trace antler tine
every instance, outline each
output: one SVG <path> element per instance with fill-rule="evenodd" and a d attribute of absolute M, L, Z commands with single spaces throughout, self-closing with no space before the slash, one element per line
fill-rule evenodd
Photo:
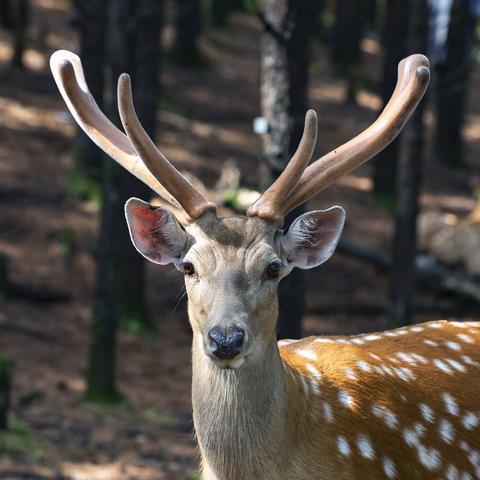
<path fill-rule="evenodd" d="M 305 119 L 305 123 L 303 135 L 298 147 L 295 153 L 282 173 L 277 179 L 263 194 L 255 203 L 250 206 L 247 212 L 248 216 L 256 216 L 278 222 L 282 221 L 284 214 L 283 207 L 288 196 L 294 188 L 311 159 L 316 144 L 317 136 L 317 116 L 314 110 L 308 110 Z"/>
<path fill-rule="evenodd" d="M 393 141 L 400 132 L 423 96 L 429 83 L 430 75 L 428 58 L 417 53 L 401 61 L 398 68 L 398 78 L 397 85 L 388 104 L 375 122 L 368 128 L 353 139 L 317 160 L 305 169 L 296 187 L 290 194 L 286 202 L 285 211 L 287 212 L 306 201 L 348 172 L 364 163 L 382 150 Z"/>
<path fill-rule="evenodd" d="M 64 50 L 58 50 L 51 56 L 50 65 L 54 78 L 62 96 L 74 118 L 80 126 L 96 145 L 159 195 L 163 203 L 181 218 L 185 215 L 176 201 L 150 172 L 139 157 L 127 136 L 122 132 L 105 116 L 96 103 L 91 94 L 86 83 L 80 58 L 71 52 Z"/>
<path fill-rule="evenodd" d="M 159 179 L 167 190 L 181 205 L 191 220 L 197 219 L 209 210 L 215 210 L 215 205 L 207 200 L 166 158 L 156 147 L 141 125 L 134 109 L 130 78 L 128 74 L 123 73 L 118 80 L 118 105 L 121 121 L 129 139 L 150 172 Z"/>

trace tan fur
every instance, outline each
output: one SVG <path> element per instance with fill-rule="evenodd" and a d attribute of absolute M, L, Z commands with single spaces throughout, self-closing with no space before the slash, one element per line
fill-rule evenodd
<path fill-rule="evenodd" d="M 260 220 L 237 218 L 215 220 L 212 215 L 186 229 L 195 240 L 185 258 L 195 263 L 198 279 L 186 279 L 190 319 L 193 329 L 193 380 L 192 393 L 195 428 L 202 456 L 204 480 L 269 480 L 288 479 L 303 480 L 396 478 L 401 479 L 467 479 L 480 478 L 480 323 L 435 322 L 388 332 L 350 337 L 312 337 L 297 341 L 283 341 L 277 346 L 275 332 L 277 317 L 277 281 L 262 281 L 262 272 L 268 259 L 275 256 L 275 228 Z M 205 353 L 205 337 L 209 327 L 220 325 L 239 325 L 246 330 L 248 339 L 241 366 L 214 360 Z"/>

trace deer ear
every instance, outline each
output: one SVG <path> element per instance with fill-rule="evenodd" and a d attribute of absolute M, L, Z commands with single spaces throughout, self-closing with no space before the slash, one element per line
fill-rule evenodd
<path fill-rule="evenodd" d="M 147 203 L 135 198 L 131 198 L 126 202 L 125 209 L 126 217 L 131 239 L 135 247 L 139 253 L 152 262 L 163 265 L 171 263 L 176 264 L 180 263 L 186 252 L 188 240 L 188 235 L 172 213 L 166 209 L 161 207 L 153 207 Z"/>
<path fill-rule="evenodd" d="M 312 211 L 304 214 L 297 218 L 292 224 L 287 232 L 281 239 L 281 246 L 282 256 L 288 265 L 305 269 L 313 268 L 327 261 L 333 254 L 342 232 L 345 220 L 345 212 L 342 207 L 336 206 L 329 209 Z"/>

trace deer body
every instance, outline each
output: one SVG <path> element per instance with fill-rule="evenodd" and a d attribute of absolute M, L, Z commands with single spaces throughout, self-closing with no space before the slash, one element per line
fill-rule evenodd
<path fill-rule="evenodd" d="M 277 344 L 278 282 L 295 268 L 309 269 L 322 264 L 332 255 L 344 225 L 345 213 L 341 206 L 301 214 L 286 231 L 282 227 L 284 216 L 347 172 L 371 158 L 395 138 L 422 97 L 429 82 L 428 59 L 416 54 L 400 62 L 398 83 L 390 101 L 373 125 L 350 141 L 308 165 L 315 147 L 317 123 L 314 111 L 307 112 L 304 133 L 298 149 L 281 175 L 248 210 L 246 216 L 218 218 L 215 206 L 200 193 L 167 160 L 148 137 L 135 114 L 128 75 L 119 77 L 118 102 L 124 134 L 105 117 L 88 91 L 79 57 L 63 50 L 51 57 L 51 67 L 60 91 L 78 124 L 101 148 L 160 195 L 159 208 L 134 198 L 126 203 L 125 211 L 132 242 L 143 256 L 156 264 L 172 264 L 184 274 L 193 336 L 193 377 L 192 394 L 194 422 L 201 454 L 204 480 L 230 480 L 431 479 L 468 480 L 480 477 L 480 352 L 480 323 L 434 322 L 387 332 L 350 337 L 310 338 Z"/>
<path fill-rule="evenodd" d="M 274 344 L 265 362 L 253 370 L 204 370 L 200 353 L 193 352 L 193 401 L 196 431 L 202 451 L 205 480 L 282 479 L 433 479 L 480 479 L 480 365 L 480 322 L 450 322 L 440 321 L 385 332 L 349 337 L 310 337 L 304 340 L 279 342 L 279 348 Z"/>

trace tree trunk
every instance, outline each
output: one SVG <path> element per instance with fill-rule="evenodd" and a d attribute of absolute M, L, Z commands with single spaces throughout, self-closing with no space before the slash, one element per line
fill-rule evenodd
<path fill-rule="evenodd" d="M 386 16 L 384 26 L 383 40 L 385 51 L 383 65 L 383 77 L 381 89 L 384 107 L 387 104 L 396 85 L 398 64 L 406 55 L 405 33 L 408 27 L 411 0 L 388 0 Z M 400 136 L 375 157 L 373 162 L 374 168 L 373 178 L 375 195 L 388 209 L 393 210 L 397 172 L 397 162 L 401 138 Z"/>
<path fill-rule="evenodd" d="M 11 394 L 12 372 L 13 368 L 12 363 L 0 354 L 0 432 L 8 430 L 9 426 L 9 421 L 10 398 Z"/>
<path fill-rule="evenodd" d="M 177 0 L 174 4 L 175 41 L 172 52 L 172 57 L 174 61 L 187 66 L 201 66 L 201 56 L 198 47 L 198 38 L 201 33 L 201 13 L 199 0 Z"/>
<path fill-rule="evenodd" d="M 451 11 L 446 51 L 446 56 L 444 62 L 438 65 L 437 74 L 437 120 L 435 136 L 435 155 L 444 164 L 449 166 L 458 167 L 463 165 L 464 148 L 462 136 L 462 129 L 470 74 L 473 63 L 473 51 L 475 36 L 475 21 L 471 13 L 469 0 L 455 0 Z"/>
<path fill-rule="evenodd" d="M 105 80 L 105 52 L 106 42 L 105 29 L 108 22 L 108 16 L 109 0 L 86 0 L 77 3 L 80 21 L 80 53 L 87 83 L 92 94 L 99 106 L 103 109 L 103 104 Z M 75 147 L 75 170 L 71 181 L 84 183 L 82 179 L 86 178 L 97 182 L 101 182 L 101 173 L 103 153 L 80 129 Z"/>
<path fill-rule="evenodd" d="M 300 0 L 293 2 L 286 0 L 264 0 L 262 16 L 265 26 L 261 47 L 261 102 L 262 114 L 268 120 L 269 130 L 263 140 L 264 155 L 266 160 L 266 171 L 263 175 L 265 186 L 272 183 L 283 170 L 296 149 L 302 134 L 307 103 L 308 72 L 311 26 L 311 2 L 307 0 Z M 278 338 L 299 338 L 304 308 L 304 274 L 302 270 L 296 269 L 281 282 L 279 287 L 280 313 L 278 328 Z M 292 220 L 302 209 L 300 208 L 286 218 L 285 229 Z"/>
<path fill-rule="evenodd" d="M 402 150 L 399 158 L 395 226 L 395 234 L 393 248 L 393 266 L 391 278 L 391 302 L 393 315 L 396 326 L 402 326 L 411 322 L 411 306 L 415 283 L 416 229 L 419 206 L 419 197 L 423 159 L 424 133 L 424 125 L 423 121 L 426 99 L 423 99 L 412 116 L 404 131 L 402 142 Z M 411 0 L 411 18 L 407 36 L 409 42 L 408 49 L 423 52 L 427 51 L 428 21 L 428 0 Z"/>
<path fill-rule="evenodd" d="M 335 3 L 335 22 L 332 35 L 331 58 L 334 65 L 339 74 L 345 77 L 348 83 L 346 101 L 355 104 L 360 74 L 360 64 L 361 54 L 360 47 L 363 25 L 362 19 L 365 13 L 363 2 L 360 0 L 337 0 Z"/>
<path fill-rule="evenodd" d="M 104 195 L 98 265 L 95 313 L 93 321 L 87 396 L 92 399 L 111 402 L 119 398 L 115 383 L 115 342 L 118 320 L 138 331 L 151 327 L 145 304 L 144 261 L 132 247 L 123 213 L 123 206 L 129 196 L 150 197 L 149 189 L 109 159 L 104 164 Z M 117 0 L 110 12 L 111 26 L 109 33 L 111 41 L 111 89 L 116 93 L 116 81 L 120 72 L 127 70 L 132 74 L 133 90 L 137 112 L 146 131 L 153 137 L 155 125 L 156 102 L 158 83 L 159 42 L 160 28 L 160 11 L 161 3 L 156 0 Z M 110 118 L 117 118 L 116 100 L 112 104 Z M 124 29 L 128 23 L 130 28 Z"/>
<path fill-rule="evenodd" d="M 29 20 L 29 0 L 18 0 L 13 3 L 13 24 L 12 24 L 14 39 L 14 53 L 11 62 L 13 67 L 21 69 L 25 68 L 23 60 L 23 56 L 26 46 L 26 33 Z"/>

